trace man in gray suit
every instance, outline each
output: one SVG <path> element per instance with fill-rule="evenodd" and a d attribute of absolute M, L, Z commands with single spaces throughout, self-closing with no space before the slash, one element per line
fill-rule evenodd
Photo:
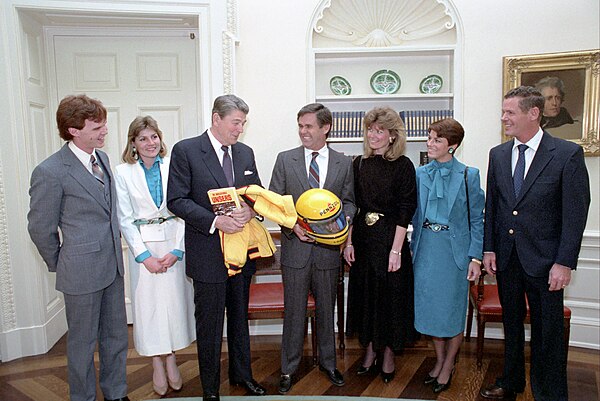
<path fill-rule="evenodd" d="M 303 351 L 305 321 L 308 293 L 312 292 L 316 302 L 317 339 L 321 370 L 325 372 L 333 385 L 340 386 L 345 384 L 343 376 L 336 368 L 334 317 L 337 279 L 341 261 L 339 247 L 320 244 L 313 241 L 297 223 L 292 231 L 282 227 L 282 275 L 284 287 L 284 302 L 285 308 L 281 360 L 281 378 L 278 391 L 283 394 L 288 392 L 292 386 L 292 376 L 298 368 Z M 314 103 L 305 106 L 299 111 L 297 116 L 299 135 L 303 146 L 279 153 L 273 171 L 269 189 L 281 195 L 290 194 L 296 201 L 301 194 L 311 188 L 324 188 L 336 194 L 342 200 L 344 213 L 351 219 L 355 214 L 353 177 L 351 159 L 329 148 L 326 144 L 326 139 L 332 125 L 332 112 L 322 104 Z"/>
<path fill-rule="evenodd" d="M 107 155 L 97 149 L 104 146 L 105 137 L 108 133 L 106 125 L 107 111 L 101 103 L 84 95 L 66 97 L 60 102 L 57 112 L 57 123 L 60 137 L 68 143 L 36 167 L 32 173 L 30 190 L 29 233 L 50 272 L 56 272 L 56 290 L 63 292 L 68 326 L 67 352 L 70 399 L 74 401 L 96 401 L 96 378 L 94 362 L 94 352 L 98 343 L 100 362 L 100 386 L 106 401 L 127 401 L 126 362 L 128 343 L 128 333 L 125 310 L 122 250 L 117 215 L 115 186 Z"/>

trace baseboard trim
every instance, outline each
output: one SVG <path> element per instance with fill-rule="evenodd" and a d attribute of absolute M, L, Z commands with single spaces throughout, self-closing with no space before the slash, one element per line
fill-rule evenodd
<path fill-rule="evenodd" d="M 48 320 L 44 325 L 20 328 L 0 333 L 0 361 L 7 362 L 19 358 L 47 353 L 65 333 L 67 325 L 66 321 L 66 317 L 63 306 L 52 316 Z"/>

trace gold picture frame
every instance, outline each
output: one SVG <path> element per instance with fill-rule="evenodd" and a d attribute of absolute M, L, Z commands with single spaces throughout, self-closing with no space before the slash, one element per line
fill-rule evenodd
<path fill-rule="evenodd" d="M 542 79 L 548 77 L 557 78 L 564 83 L 564 97 L 559 105 L 562 114 L 566 113 L 572 122 L 563 122 L 559 127 L 546 129 L 553 135 L 573 141 L 581 145 L 586 155 L 591 156 L 600 156 L 600 147 L 598 139 L 600 120 L 599 112 L 600 104 L 600 49 L 593 50 L 503 57 L 503 93 L 522 85 L 534 86 Z M 503 134 L 504 140 L 509 139 Z"/>

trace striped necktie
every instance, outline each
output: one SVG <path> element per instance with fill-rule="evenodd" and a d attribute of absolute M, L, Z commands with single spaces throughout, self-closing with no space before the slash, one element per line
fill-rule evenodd
<path fill-rule="evenodd" d="M 94 176 L 98 181 L 104 185 L 104 174 L 97 161 L 94 155 L 92 154 L 90 159 L 91 161 L 92 168 L 92 172 Z"/>
<path fill-rule="evenodd" d="M 311 188 L 318 188 L 320 187 L 319 182 L 319 167 L 316 160 L 319 154 L 318 152 L 312 152 L 312 157 L 309 168 L 309 173 L 308 178 L 309 184 Z"/>

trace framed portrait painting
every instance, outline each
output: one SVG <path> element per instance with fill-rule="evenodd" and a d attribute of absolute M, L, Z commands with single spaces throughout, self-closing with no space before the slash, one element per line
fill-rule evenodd
<path fill-rule="evenodd" d="M 600 156 L 600 145 L 598 139 L 598 133 L 600 122 L 599 110 L 600 106 L 600 49 L 595 50 L 516 56 L 507 56 L 503 58 L 503 94 L 521 85 L 534 86 L 540 91 L 546 100 L 540 126 L 555 136 L 581 144 L 586 155 Z"/>

